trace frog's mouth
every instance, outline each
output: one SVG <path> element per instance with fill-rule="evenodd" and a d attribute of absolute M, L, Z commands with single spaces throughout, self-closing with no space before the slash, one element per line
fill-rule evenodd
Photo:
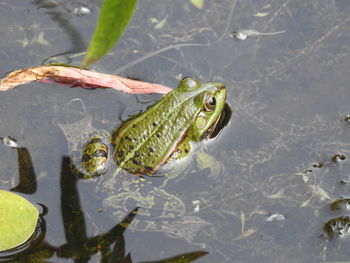
<path fill-rule="evenodd" d="M 204 139 L 211 139 L 216 137 L 221 131 L 229 122 L 231 118 L 232 114 L 232 110 L 228 103 L 225 103 L 223 110 L 221 114 L 213 124 L 208 128 L 206 132 L 202 134 L 201 140 Z"/>

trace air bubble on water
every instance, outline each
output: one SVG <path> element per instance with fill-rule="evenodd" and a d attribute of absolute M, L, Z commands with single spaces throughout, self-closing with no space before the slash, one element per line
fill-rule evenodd
<path fill-rule="evenodd" d="M 18 148 L 18 144 L 17 144 L 16 140 L 9 136 L 1 138 L 4 145 L 12 148 Z"/>
<path fill-rule="evenodd" d="M 91 14 L 91 10 L 88 8 L 84 6 L 80 6 L 78 7 L 77 7 L 72 10 L 73 14 L 77 15 L 78 16 L 90 15 Z"/>
<path fill-rule="evenodd" d="M 193 200 L 192 203 L 194 212 L 199 212 L 200 208 L 200 201 L 198 200 Z"/>
<path fill-rule="evenodd" d="M 349 114 L 345 116 L 344 121 L 350 124 L 350 114 Z"/>
<path fill-rule="evenodd" d="M 269 217 L 265 220 L 269 222 L 276 221 L 281 221 L 285 220 L 285 216 L 282 214 L 280 214 L 276 213 L 278 214 L 273 214 L 269 216 Z"/>
<path fill-rule="evenodd" d="M 248 36 L 246 36 L 248 35 L 241 32 L 233 32 L 231 35 L 231 37 L 233 37 L 240 40 L 246 40 Z"/>

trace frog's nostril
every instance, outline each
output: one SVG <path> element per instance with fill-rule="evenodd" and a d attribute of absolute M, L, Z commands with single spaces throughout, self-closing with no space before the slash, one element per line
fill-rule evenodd
<path fill-rule="evenodd" d="M 225 89 L 225 85 L 221 84 L 222 85 L 219 85 L 215 88 L 218 90 Z"/>

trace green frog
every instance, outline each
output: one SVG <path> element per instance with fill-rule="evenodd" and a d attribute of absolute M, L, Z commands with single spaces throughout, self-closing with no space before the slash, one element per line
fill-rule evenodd
<path fill-rule="evenodd" d="M 231 115 L 229 107 L 226 103 L 226 90 L 223 84 L 211 82 L 202 83 L 191 78 L 186 78 L 179 82 L 179 86 L 145 111 L 132 117 L 124 122 L 110 134 L 106 131 L 96 129 L 93 125 L 92 116 L 87 113 L 83 102 L 79 99 L 74 99 L 66 106 L 67 116 L 61 121 L 56 122 L 66 136 L 74 167 L 89 180 L 82 180 L 93 188 L 91 194 L 95 194 L 102 203 L 102 209 L 112 216 L 113 220 L 120 220 L 135 207 L 140 207 L 137 218 L 129 228 L 140 231 L 158 231 L 190 240 L 200 228 L 208 223 L 188 210 L 189 202 L 177 195 L 167 191 L 168 186 L 172 180 L 181 180 L 187 173 L 179 172 L 179 169 L 171 169 L 171 176 L 155 176 L 156 171 L 164 164 L 168 162 L 183 170 L 185 165 L 169 161 L 173 159 L 183 159 L 190 154 L 192 142 L 197 142 L 214 137 L 229 120 Z M 114 169 L 112 160 L 118 165 L 116 172 L 123 170 L 128 171 L 130 176 L 124 175 L 112 176 Z M 132 174 L 149 175 L 146 179 Z"/>
<path fill-rule="evenodd" d="M 168 162 L 170 158 L 180 159 L 190 154 L 190 141 L 198 142 L 211 137 L 219 121 L 225 106 L 226 94 L 226 90 L 224 85 L 220 83 L 210 82 L 202 83 L 192 78 L 186 78 L 181 81 L 176 89 L 166 95 L 159 101 L 153 105 L 146 111 L 137 115 L 126 121 L 113 132 L 110 140 L 114 149 L 112 154 L 113 158 L 119 169 L 123 169 L 130 173 L 142 175 L 152 175 L 164 164 Z M 110 154 L 106 143 L 98 136 L 94 136 L 85 146 L 82 158 L 82 165 L 86 173 L 93 176 L 102 173 L 106 166 L 107 160 Z"/>

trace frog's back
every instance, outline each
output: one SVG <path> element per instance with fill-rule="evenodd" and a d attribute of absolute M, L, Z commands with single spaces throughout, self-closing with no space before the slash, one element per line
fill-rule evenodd
<path fill-rule="evenodd" d="M 198 111 L 193 98 L 184 98 L 185 94 L 177 93 L 173 91 L 165 96 L 162 100 L 155 104 L 146 111 L 127 121 L 120 126 L 113 135 L 112 142 L 114 145 L 114 159 L 118 166 L 132 173 L 151 174 L 161 165 L 167 161 L 167 160 L 176 149 L 176 146 L 181 142 L 193 119 Z"/>

